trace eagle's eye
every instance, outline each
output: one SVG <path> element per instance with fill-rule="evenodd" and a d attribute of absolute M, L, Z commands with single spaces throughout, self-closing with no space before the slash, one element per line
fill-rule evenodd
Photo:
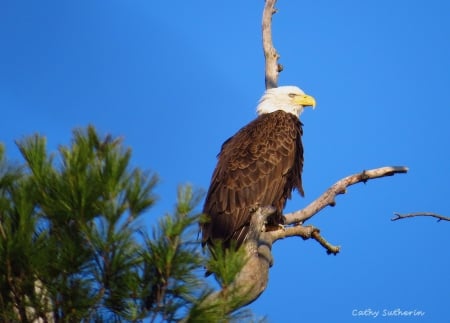
<path fill-rule="evenodd" d="M 290 93 L 287 95 L 291 98 L 293 98 L 297 95 L 294 93 Z"/>

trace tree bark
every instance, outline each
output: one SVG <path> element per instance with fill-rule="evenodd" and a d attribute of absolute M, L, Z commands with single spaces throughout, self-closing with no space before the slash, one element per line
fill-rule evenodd
<path fill-rule="evenodd" d="M 263 47 L 265 59 L 265 85 L 266 89 L 274 88 L 278 86 L 278 73 L 282 71 L 282 66 L 278 64 L 279 55 L 273 45 L 271 27 L 272 17 L 276 12 L 275 6 L 276 0 L 266 0 L 264 9 L 263 13 L 262 24 L 262 33 Z"/>

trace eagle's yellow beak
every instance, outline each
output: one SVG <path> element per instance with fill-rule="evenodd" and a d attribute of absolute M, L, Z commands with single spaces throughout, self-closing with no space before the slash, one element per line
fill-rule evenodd
<path fill-rule="evenodd" d="M 293 99 L 294 103 L 298 105 L 301 105 L 305 107 L 307 106 L 311 106 L 314 109 L 316 105 L 316 101 L 315 101 L 314 97 L 304 94 L 302 95 L 296 95 Z"/>

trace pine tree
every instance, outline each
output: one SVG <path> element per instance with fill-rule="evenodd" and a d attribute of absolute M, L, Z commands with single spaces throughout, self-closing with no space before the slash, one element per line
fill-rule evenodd
<path fill-rule="evenodd" d="M 202 217 L 195 209 L 203 196 L 202 192 L 188 185 L 178 188 L 178 200 L 173 214 L 166 214 L 150 231 L 146 225 L 145 216 L 156 201 L 154 189 L 158 181 L 156 174 L 131 167 L 131 150 L 124 148 L 120 139 L 114 139 L 110 136 L 100 137 L 92 125 L 84 129 L 74 130 L 71 146 L 61 146 L 56 153 L 47 153 L 46 138 L 37 134 L 16 143 L 24 159 L 24 164 L 14 165 L 7 160 L 4 147 L 0 145 L 0 262 L 5 265 L 0 266 L 0 321 L 9 322 L 138 322 L 146 319 L 151 321 L 220 322 L 251 316 L 247 311 L 234 314 L 225 313 L 223 304 L 217 302 L 205 308 L 200 305 L 214 291 L 204 278 L 205 266 L 220 268 L 218 277 L 222 287 L 234 277 L 243 262 L 241 255 L 220 255 L 208 260 L 198 242 L 198 222 Z"/>

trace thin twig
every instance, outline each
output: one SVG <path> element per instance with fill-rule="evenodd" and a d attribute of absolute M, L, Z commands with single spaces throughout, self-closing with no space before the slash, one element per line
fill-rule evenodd
<path fill-rule="evenodd" d="M 391 218 L 391 221 L 395 221 L 401 219 L 414 217 L 423 216 L 433 217 L 439 219 L 436 221 L 440 222 L 441 220 L 446 221 L 450 221 L 450 217 L 443 216 L 435 213 L 427 212 L 421 212 L 402 214 L 394 212 L 395 217 Z"/>

